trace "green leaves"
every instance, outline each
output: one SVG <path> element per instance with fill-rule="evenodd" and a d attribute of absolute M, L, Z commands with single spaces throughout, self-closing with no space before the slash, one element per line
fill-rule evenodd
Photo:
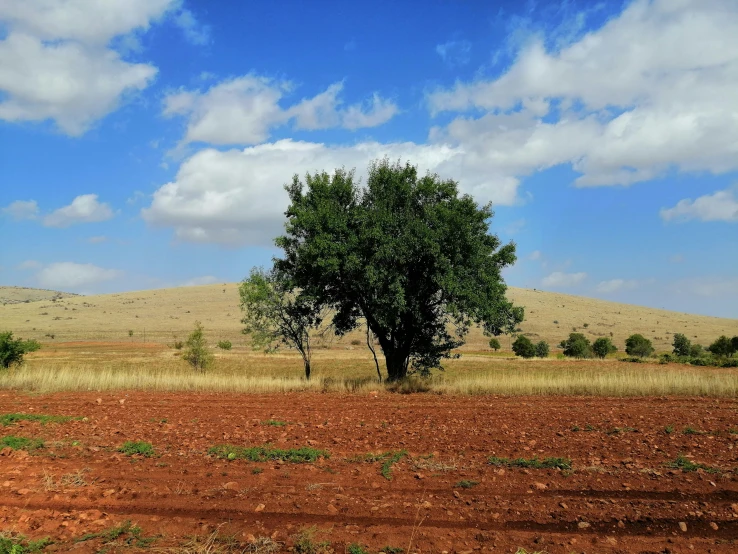
<path fill-rule="evenodd" d="M 37 341 L 33 339 L 25 341 L 21 339 L 13 339 L 13 333 L 9 331 L 0 333 L 0 369 L 7 369 L 13 365 L 20 365 L 23 361 L 24 355 L 29 352 L 37 351 L 41 348 L 41 344 Z"/>

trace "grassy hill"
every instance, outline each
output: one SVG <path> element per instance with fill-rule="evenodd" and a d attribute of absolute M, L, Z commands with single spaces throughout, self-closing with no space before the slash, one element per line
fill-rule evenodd
<path fill-rule="evenodd" d="M 0 286 L 0 303 L 0 330 L 12 330 L 17 336 L 49 342 L 71 341 L 152 342 L 166 343 L 185 338 L 196 320 L 202 321 L 210 340 L 229 339 L 236 345 L 244 345 L 245 337 L 241 334 L 238 283 L 175 288 L 90 296 L 79 296 L 42 290 Z M 625 338 L 633 333 L 640 333 L 652 340 L 657 350 L 669 351 L 673 333 L 683 333 L 694 343 L 707 345 L 720 335 L 738 335 L 738 320 L 685 314 L 557 293 L 515 288 L 509 288 L 509 296 L 515 303 L 526 307 L 526 319 L 522 326 L 523 333 L 535 341 L 545 340 L 554 346 L 575 329 L 593 340 L 599 336 L 612 336 L 614 342 L 622 351 Z M 331 346 L 343 348 L 361 348 L 364 343 L 364 333 L 356 332 L 341 339 L 333 339 Z M 487 340 L 479 330 L 474 330 L 463 350 L 487 349 Z M 501 337 L 503 348 L 509 348 L 509 338 Z"/>

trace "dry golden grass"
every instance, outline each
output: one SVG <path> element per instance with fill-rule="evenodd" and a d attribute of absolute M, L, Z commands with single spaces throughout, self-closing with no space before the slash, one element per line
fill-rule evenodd
<path fill-rule="evenodd" d="M 203 323 L 208 340 L 214 343 L 222 339 L 231 340 L 234 345 L 246 345 L 246 339 L 241 333 L 238 284 L 227 284 L 152 290 L 103 295 L 67 297 L 56 301 L 46 300 L 0 305 L 0 321 L 3 329 L 12 330 L 18 337 L 39 339 L 44 343 L 64 341 L 116 341 L 172 343 L 175 337 L 184 339 L 198 319 Z M 556 293 L 514 288 L 509 288 L 509 298 L 526 309 L 526 320 L 522 325 L 523 332 L 535 341 L 546 340 L 553 348 L 575 328 L 593 340 L 599 336 L 610 336 L 622 352 L 625 340 L 631 333 L 640 333 L 652 340 L 657 351 L 670 351 L 673 333 L 684 333 L 692 342 L 706 345 L 722 334 L 730 336 L 738 335 L 738 320 L 685 314 Z M 333 339 L 330 344 L 334 348 L 364 348 L 364 334 L 359 330 L 340 339 Z M 462 351 L 488 350 L 487 339 L 480 331 L 474 329 Z M 0 287 L 0 299 L 7 290 L 31 291 L 35 289 L 14 289 L 10 287 Z M 509 350 L 509 338 L 501 337 L 502 347 Z"/>

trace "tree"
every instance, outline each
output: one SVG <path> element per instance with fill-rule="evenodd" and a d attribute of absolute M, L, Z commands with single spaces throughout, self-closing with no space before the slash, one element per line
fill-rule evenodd
<path fill-rule="evenodd" d="M 698 344 L 693 344 L 690 348 L 690 354 L 689 352 L 690 357 L 693 357 L 698 358 L 703 356 L 704 354 L 704 349 L 702 345 Z"/>
<path fill-rule="evenodd" d="M 32 347 L 31 343 L 38 345 L 38 341 L 23 341 L 21 338 L 13 339 L 13 333 L 9 331 L 0 333 L 0 368 L 7 369 L 14 365 L 20 365 L 23 361 L 24 355 L 28 352 L 39 349 Z"/>
<path fill-rule="evenodd" d="M 608 337 L 600 337 L 596 339 L 592 345 L 592 350 L 595 356 L 604 359 L 608 354 L 613 353 L 617 351 L 617 347 L 613 345 L 611 339 Z"/>
<path fill-rule="evenodd" d="M 731 339 L 724 335 L 722 335 L 711 344 L 707 349 L 709 351 L 716 356 L 721 357 L 728 357 L 732 356 L 735 352 Z"/>
<path fill-rule="evenodd" d="M 311 370 L 311 344 L 310 329 L 319 327 L 324 317 L 324 310 L 315 299 L 303 292 L 295 292 L 289 281 L 274 270 L 267 272 L 260 268 L 254 268 L 240 286 L 241 309 L 245 313 L 242 322 L 245 326 L 243 333 L 251 336 L 253 348 L 271 352 L 276 350 L 282 345 L 293 347 L 299 351 L 303 359 L 305 378 L 310 380 Z"/>
<path fill-rule="evenodd" d="M 499 350 L 501 346 L 499 341 L 500 340 L 495 337 L 493 337 L 489 339 L 489 347 L 495 350 L 495 352 Z"/>
<path fill-rule="evenodd" d="M 481 324 L 486 333 L 497 336 L 522 321 L 523 309 L 514 307 L 505 297 L 506 288 L 500 271 L 515 261 L 515 245 L 511 243 L 502 246 L 497 236 L 489 233 L 489 220 L 494 216 L 489 205 L 479 207 L 469 195 L 459 195 L 457 183 L 431 174 L 419 178 L 415 166 L 390 163 L 387 159 L 371 163 L 365 188 L 354 182 L 354 173 L 338 168 L 332 176 L 325 172 L 307 175 L 303 184 L 297 175 L 286 189 L 290 197 L 285 234 L 275 241 L 284 251 L 284 257 L 275 261 L 275 268 L 290 279 L 290 283 L 321 305 L 334 309 L 333 330 L 340 336 L 358 327 L 363 319 L 379 342 L 386 361 L 387 376 L 390 381 L 404 378 L 412 370 L 425 375 L 451 355 L 451 350 L 461 345 L 472 323 Z"/>
<path fill-rule="evenodd" d="M 525 358 L 532 358 L 536 356 L 536 346 L 528 338 L 523 335 L 519 335 L 515 340 L 512 345 L 512 349 L 514 353 L 518 356 Z"/>
<path fill-rule="evenodd" d="M 685 335 L 680 333 L 675 333 L 673 339 L 673 354 L 680 356 L 689 356 L 691 349 L 691 342 Z"/>
<path fill-rule="evenodd" d="M 544 341 L 539 341 L 535 346 L 535 356 L 542 358 L 547 358 L 549 354 L 549 347 L 548 343 Z"/>
<path fill-rule="evenodd" d="M 653 353 L 654 350 L 651 341 L 639 334 L 633 334 L 625 340 L 626 349 L 626 353 L 631 356 L 644 357 L 648 356 Z"/>
<path fill-rule="evenodd" d="M 582 333 L 570 333 L 569 338 L 561 342 L 559 346 L 562 348 L 565 356 L 579 358 L 591 358 L 593 354 L 590 342 Z"/>
<path fill-rule="evenodd" d="M 734 353 L 738 352 L 738 336 L 734 336 L 731 338 L 731 342 L 733 353 Z"/>
<path fill-rule="evenodd" d="M 186 361 L 196 370 L 204 373 L 213 362 L 213 354 L 209 351 L 206 340 L 204 336 L 204 329 L 200 322 L 196 321 L 194 330 L 188 337 L 185 343 L 186 348 L 181 357 Z"/>

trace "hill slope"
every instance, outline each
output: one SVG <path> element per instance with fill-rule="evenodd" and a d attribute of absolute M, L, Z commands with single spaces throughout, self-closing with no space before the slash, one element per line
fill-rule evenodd
<path fill-rule="evenodd" d="M 90 296 L 68 295 L 52 300 L 53 295 L 45 297 L 39 290 L 40 301 L 0 305 L 0 328 L 14 331 L 17 336 L 45 341 L 97 340 L 112 341 L 144 341 L 171 342 L 175 338 L 184 339 L 197 320 L 203 322 L 209 340 L 230 339 L 235 345 L 244 344 L 245 339 L 241 332 L 238 283 L 175 288 Z M 616 345 L 622 350 L 625 338 L 633 333 L 640 333 L 653 340 L 656 350 L 670 351 L 673 333 L 684 333 L 693 342 L 707 345 L 720 335 L 738 335 L 738 320 L 685 314 L 563 294 L 510 287 L 508 294 L 513 303 L 526 307 L 526 319 L 522 326 L 523 332 L 535 341 L 545 340 L 554 347 L 575 328 L 593 340 L 599 336 L 612 336 Z M 487 349 L 487 340 L 478 329 L 471 333 L 465 349 Z M 339 340 L 334 338 L 333 345 L 350 347 L 352 341 L 359 341 L 358 347 L 364 343 L 364 333 L 356 332 Z M 502 337 L 503 348 L 509 348 L 509 338 Z"/>
<path fill-rule="evenodd" d="M 54 298 L 59 299 L 80 296 L 76 294 L 43 289 L 9 286 L 0 286 L 0 305 L 41 301 L 42 300 L 50 300 Z"/>

